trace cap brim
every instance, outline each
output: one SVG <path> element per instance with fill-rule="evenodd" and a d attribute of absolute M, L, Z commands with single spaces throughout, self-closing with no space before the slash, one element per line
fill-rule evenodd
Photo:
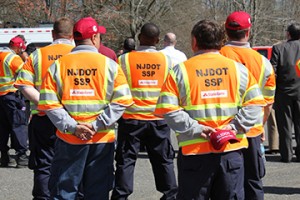
<path fill-rule="evenodd" d="M 106 32 L 106 28 L 103 26 L 98 26 L 99 31 L 97 31 L 101 34 L 105 34 Z"/>

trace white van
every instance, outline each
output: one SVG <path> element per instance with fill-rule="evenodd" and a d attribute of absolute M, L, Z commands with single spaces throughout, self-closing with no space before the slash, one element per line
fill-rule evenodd
<path fill-rule="evenodd" d="M 9 41 L 14 37 L 18 35 L 24 35 L 25 38 L 27 42 L 27 44 L 32 43 L 34 43 L 36 47 L 41 47 L 45 46 L 49 44 L 53 41 L 52 36 L 52 27 L 39 27 L 35 28 L 0 28 L 0 47 L 8 46 Z"/>

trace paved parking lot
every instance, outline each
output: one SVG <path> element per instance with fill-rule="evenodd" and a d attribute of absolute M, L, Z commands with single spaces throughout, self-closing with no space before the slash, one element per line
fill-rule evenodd
<path fill-rule="evenodd" d="M 289 163 L 281 163 L 279 154 L 275 155 L 266 155 L 267 160 L 266 167 L 267 172 L 265 178 L 263 179 L 265 192 L 265 200 L 296 200 L 300 199 L 300 163 L 293 162 Z M 0 168 L 0 200 L 28 200 L 32 199 L 31 195 L 32 183 L 32 171 L 26 168 L 21 169 L 11 168 Z M 130 196 L 130 200 L 157 200 L 160 198 L 161 194 L 155 190 L 155 186 L 150 163 L 146 153 L 142 152 L 139 155 L 135 173 L 135 183 L 134 193 Z M 176 143 L 174 143 L 175 149 L 177 149 Z"/>

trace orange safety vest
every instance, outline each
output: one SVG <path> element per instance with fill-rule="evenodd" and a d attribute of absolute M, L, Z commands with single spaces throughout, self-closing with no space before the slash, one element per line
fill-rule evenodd
<path fill-rule="evenodd" d="M 125 106 L 129 106 L 133 103 L 129 88 L 125 77 L 119 65 L 105 56 L 95 52 L 75 51 L 60 58 L 52 65 L 50 67 L 41 86 L 40 95 L 41 93 L 38 109 L 41 110 L 48 110 L 60 108 L 64 108 L 77 122 L 92 122 L 102 113 L 104 109 L 108 104 L 113 103 L 119 104 Z M 84 141 L 78 138 L 70 132 L 62 132 L 65 130 L 57 130 L 57 136 L 68 143 L 73 144 L 87 144 L 113 142 L 115 138 L 115 132 L 114 127 L 110 127 L 107 129 L 98 131 L 91 140 Z"/>
<path fill-rule="evenodd" d="M 198 121 L 199 124 L 216 128 L 221 128 L 231 122 L 242 107 L 254 105 L 265 105 L 265 103 L 258 86 L 254 78 L 244 66 L 219 54 L 213 53 L 207 53 L 195 56 L 188 60 L 176 66 L 171 71 L 162 89 L 159 100 L 156 107 L 155 114 L 159 116 L 178 110 L 183 110 L 188 113 L 190 117 Z M 192 155 L 214 153 L 226 152 L 248 147 L 248 142 L 245 134 L 236 134 L 239 142 L 231 144 L 229 143 L 219 150 L 214 149 L 209 140 L 201 138 L 197 135 L 192 136 L 183 134 L 176 134 L 180 146 L 184 155 Z"/>
<path fill-rule="evenodd" d="M 127 78 L 133 98 L 134 102 L 132 106 L 127 108 L 123 115 L 124 119 L 151 120 L 161 120 L 161 118 L 153 115 L 157 100 L 162 86 L 166 78 L 168 73 L 172 66 L 172 62 L 170 58 L 166 56 L 161 52 L 148 52 L 136 51 L 121 55 L 118 60 Z"/>
<path fill-rule="evenodd" d="M 231 46 L 224 46 L 220 51 L 221 54 L 236 61 L 245 65 L 255 78 L 261 90 L 265 100 L 267 104 L 272 104 L 274 101 L 275 90 L 276 86 L 275 79 L 275 74 L 272 66 L 268 59 L 263 56 L 256 51 L 250 48 L 243 48 L 229 45 Z M 264 113 L 262 109 L 261 117 L 261 121 L 252 128 L 250 130 L 247 134 L 247 137 L 256 137 L 263 133 L 264 129 L 263 124 L 263 115 Z"/>
<path fill-rule="evenodd" d="M 17 75 L 19 72 L 23 64 L 21 57 L 9 51 L 2 51 L 4 52 L 0 52 L 0 96 L 6 95 L 7 93 L 12 92 L 16 92 L 17 89 L 13 86 L 14 83 Z"/>
<path fill-rule="evenodd" d="M 53 62 L 64 55 L 70 52 L 74 47 L 73 45 L 67 44 L 59 43 L 61 44 L 52 44 L 42 48 L 40 48 L 33 52 L 24 64 L 19 74 L 15 83 L 16 88 L 17 87 L 21 85 L 30 86 L 34 87 L 39 91 L 42 83 L 42 79 L 45 75 L 48 69 Z M 32 103 L 31 104 L 31 113 L 34 114 L 45 114 L 42 112 L 38 112 L 36 108 L 37 106 Z"/>
<path fill-rule="evenodd" d="M 299 77 L 300 77 L 300 59 L 298 60 L 297 61 L 295 67 L 296 72 Z"/>

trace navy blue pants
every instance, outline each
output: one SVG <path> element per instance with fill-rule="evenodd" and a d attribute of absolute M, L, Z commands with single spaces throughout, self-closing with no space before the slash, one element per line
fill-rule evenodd
<path fill-rule="evenodd" d="M 114 175 L 113 174 L 114 143 L 103 143 L 95 144 L 75 145 L 69 144 L 58 138 L 55 144 L 55 152 L 51 168 L 51 174 L 49 182 L 49 187 L 51 195 L 51 199 L 58 200 L 70 200 L 76 199 L 79 187 L 81 187 L 84 199 L 91 200 L 97 199 L 98 200 L 109 200 L 109 192 L 112 188 Z"/>
<path fill-rule="evenodd" d="M 25 154 L 28 148 L 28 130 L 25 112 L 26 112 L 26 108 L 25 103 L 21 96 L 16 93 L 9 93 L 0 97 L 0 152 L 6 152 L 10 149 L 8 145 L 9 136 L 11 136 L 11 147 L 15 150 L 17 155 Z"/>
<path fill-rule="evenodd" d="M 177 200 L 244 200 L 244 174 L 243 155 L 240 150 L 226 153 L 215 154 L 195 155 L 186 156 L 182 154 L 181 149 L 179 150 L 177 161 L 178 163 L 178 183 L 179 191 L 177 196 Z"/>
<path fill-rule="evenodd" d="M 115 185 L 111 198 L 112 200 L 119 199 L 126 199 L 133 191 L 134 168 L 140 148 L 141 141 L 145 145 L 152 167 L 155 179 L 156 189 L 163 194 L 162 199 L 175 199 L 177 192 L 177 186 L 173 162 L 175 155 L 175 153 L 170 140 L 170 130 L 164 120 L 147 121 L 137 120 L 125 120 L 121 118 L 119 121 L 118 134 L 118 141 L 115 160 L 116 160 Z"/>
<path fill-rule="evenodd" d="M 252 138 L 248 138 L 249 148 L 245 149 L 242 150 L 244 158 L 245 174 L 244 186 L 245 192 L 245 199 L 248 200 L 262 200 L 264 199 L 264 195 L 262 179 L 264 177 L 265 173 L 265 166 L 260 147 L 261 141 L 261 136 L 259 136 Z"/>
<path fill-rule="evenodd" d="M 50 192 L 48 186 L 50 175 L 50 169 L 52 162 L 54 154 L 54 147 L 56 139 L 56 128 L 47 116 L 43 116 L 33 115 L 29 125 L 29 147 L 30 151 L 29 160 L 29 168 L 33 170 L 34 174 L 34 181 L 32 193 L 34 200 L 45 200 L 50 199 Z"/>

